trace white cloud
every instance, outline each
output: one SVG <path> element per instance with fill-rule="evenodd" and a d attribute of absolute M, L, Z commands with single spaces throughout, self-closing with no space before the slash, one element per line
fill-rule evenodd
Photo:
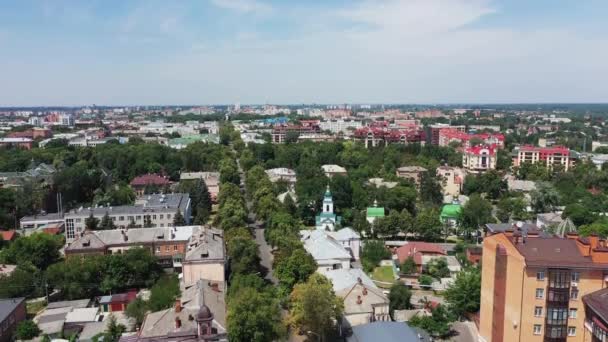
<path fill-rule="evenodd" d="M 273 7 L 270 5 L 259 1 L 253 0 L 211 0 L 211 3 L 216 6 L 222 8 L 239 12 L 246 13 L 267 14 L 273 11 Z"/>

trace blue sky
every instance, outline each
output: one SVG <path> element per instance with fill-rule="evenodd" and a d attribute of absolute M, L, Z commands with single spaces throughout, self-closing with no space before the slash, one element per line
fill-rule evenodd
<path fill-rule="evenodd" d="M 0 106 L 39 105 L 88 105 L 264 103 L 416 103 L 509 102 L 608 102 L 608 2 L 604 0 L 342 0 L 185 0 L 175 1 L 139 0 L 20 0 L 0 2 Z"/>

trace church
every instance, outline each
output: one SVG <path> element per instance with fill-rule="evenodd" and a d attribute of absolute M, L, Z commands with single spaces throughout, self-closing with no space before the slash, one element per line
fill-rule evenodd
<path fill-rule="evenodd" d="M 325 193 L 322 205 L 322 212 L 316 216 L 316 229 L 319 229 L 329 231 L 335 231 L 337 226 L 339 226 L 341 222 L 341 217 L 336 215 L 334 212 L 334 208 L 332 196 L 328 185 Z"/>

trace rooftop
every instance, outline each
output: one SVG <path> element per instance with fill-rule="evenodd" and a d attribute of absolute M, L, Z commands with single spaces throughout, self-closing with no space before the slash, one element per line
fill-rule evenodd
<path fill-rule="evenodd" d="M 19 298 L 5 299 L 0 300 L 0 323 L 2 323 L 25 299 L 26 298 L 20 297 Z"/>
<path fill-rule="evenodd" d="M 599 267 L 606 268 L 605 264 L 594 263 L 591 258 L 582 255 L 578 247 L 575 239 L 561 238 L 529 238 L 525 239 L 521 238 L 517 241 L 513 241 L 514 246 L 525 259 L 526 265 L 534 267 L 543 267 L 549 265 L 552 267 L 558 267 L 575 268 L 579 267 L 592 268 Z"/>
<path fill-rule="evenodd" d="M 608 287 L 603 289 L 599 290 L 583 296 L 582 299 L 584 303 L 594 311 L 597 315 L 601 317 L 604 322 L 608 322 Z"/>
<path fill-rule="evenodd" d="M 153 194 L 142 196 L 136 200 L 135 205 L 125 206 L 102 206 L 86 208 L 82 207 L 72 210 L 64 215 L 67 218 L 72 216 L 81 217 L 88 217 L 91 213 L 95 216 L 102 216 L 107 213 L 110 215 L 118 215 L 122 214 L 129 215 L 133 215 L 160 212 L 162 213 L 169 212 L 174 213 L 178 208 L 184 211 L 189 204 L 190 200 L 189 195 L 185 193 L 176 193 L 172 194 Z"/>
<path fill-rule="evenodd" d="M 431 341 L 430 336 L 423 331 L 417 330 L 411 327 L 406 323 L 396 322 L 379 321 L 353 327 L 353 335 L 347 339 L 350 342 L 376 342 L 380 341 L 385 342 L 416 342 Z"/>
<path fill-rule="evenodd" d="M 167 185 L 171 183 L 170 180 L 166 177 L 156 174 L 148 174 L 144 175 L 141 175 L 134 178 L 130 183 L 131 186 L 137 186 L 156 185 L 160 185 L 162 186 Z"/>

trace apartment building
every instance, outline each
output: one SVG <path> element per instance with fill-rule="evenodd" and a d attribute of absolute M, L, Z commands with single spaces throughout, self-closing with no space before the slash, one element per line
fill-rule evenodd
<path fill-rule="evenodd" d="M 357 129 L 354 133 L 354 137 L 355 139 L 364 143 L 366 148 L 372 147 L 385 146 L 389 144 L 404 144 L 417 143 L 424 144 L 425 136 L 424 131 L 416 129 L 403 129 L 375 126 L 367 126 Z"/>
<path fill-rule="evenodd" d="M 495 145 L 483 145 L 466 148 L 463 153 L 463 167 L 467 172 L 476 174 L 485 172 L 496 168 L 496 153 L 497 149 Z"/>
<path fill-rule="evenodd" d="M 199 179 L 203 181 L 207 187 L 211 197 L 212 201 L 216 201 L 219 193 L 220 187 L 220 172 L 182 172 L 180 175 L 180 181 L 184 181 L 195 180 Z"/>
<path fill-rule="evenodd" d="M 323 131 L 329 131 L 334 134 L 341 133 L 345 134 L 355 130 L 362 127 L 362 122 L 358 120 L 346 120 L 341 119 L 337 120 L 324 120 L 319 123 L 320 129 Z"/>
<path fill-rule="evenodd" d="M 512 163 L 515 168 L 525 163 L 530 163 L 532 164 L 541 163 L 547 167 L 551 168 L 558 165 L 564 168 L 565 171 L 574 166 L 575 162 L 579 157 L 578 153 L 563 146 L 546 147 L 546 148 L 527 145 L 516 147 L 512 153 Z"/>
<path fill-rule="evenodd" d="M 452 126 L 448 124 L 444 124 L 438 123 L 439 124 L 434 124 L 427 127 L 427 143 L 434 145 L 439 145 L 439 140 L 440 132 L 445 129 L 449 129 L 465 133 L 467 127 L 463 125 Z"/>
<path fill-rule="evenodd" d="M 180 193 L 173 194 L 154 194 L 142 196 L 136 200 L 135 205 L 127 206 L 116 206 L 80 208 L 68 212 L 64 214 L 65 226 L 65 232 L 66 242 L 70 243 L 85 230 L 85 220 L 92 215 L 101 221 L 107 213 L 117 228 L 138 227 L 144 227 L 146 221 L 148 221 L 152 227 L 168 227 L 173 226 L 174 216 L 178 210 L 184 218 L 186 224 L 190 224 L 191 214 L 191 201 L 188 194 Z"/>
<path fill-rule="evenodd" d="M 466 148 L 471 147 L 471 142 L 476 140 L 486 145 L 494 145 L 498 148 L 504 148 L 504 144 L 505 138 L 503 134 L 497 133 L 491 133 L 469 134 L 456 129 L 448 128 L 439 130 L 439 137 L 438 146 L 448 146 L 452 143 L 457 143 Z"/>
<path fill-rule="evenodd" d="M 566 238 L 533 236 L 517 231 L 510 234 L 500 233 L 486 237 L 483 242 L 480 324 L 480 341 L 492 342 L 533 341 L 570 342 L 605 341 L 590 336 L 589 331 L 593 330 L 601 337 L 600 330 L 605 331 L 600 320 L 593 320 L 591 303 L 589 295 L 606 287 L 608 278 L 608 248 L 605 241 L 595 236 L 584 238 L 570 233 Z M 588 321 L 597 322 L 598 329 Z"/>

